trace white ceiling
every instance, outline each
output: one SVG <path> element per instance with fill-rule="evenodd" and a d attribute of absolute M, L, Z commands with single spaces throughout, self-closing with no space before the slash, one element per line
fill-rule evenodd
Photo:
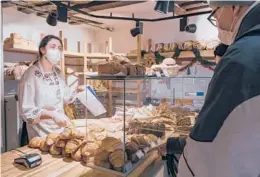
<path fill-rule="evenodd" d="M 169 16 L 173 15 L 171 13 L 167 14 L 162 14 L 155 11 L 154 10 L 154 9 L 156 2 L 152 1 L 147 1 L 147 2 L 130 5 L 116 8 L 103 10 L 99 11 L 91 12 L 92 14 L 99 15 L 109 16 L 111 12 L 114 15 L 112 16 L 128 17 L 132 17 L 133 12 L 136 18 L 152 18 L 150 19 L 156 18 L 160 18 Z M 80 14 L 76 15 L 76 16 L 88 19 L 94 19 L 96 20 L 115 27 L 134 23 L 133 21 L 118 20 L 104 19 L 92 18 L 88 16 Z"/>

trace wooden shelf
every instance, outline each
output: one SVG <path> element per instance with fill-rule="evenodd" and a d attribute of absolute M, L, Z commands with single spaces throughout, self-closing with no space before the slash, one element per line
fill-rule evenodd
<path fill-rule="evenodd" d="M 9 52 L 19 53 L 32 54 L 36 54 L 39 52 L 35 49 L 36 50 L 32 49 L 18 48 L 5 48 L 4 46 L 4 51 Z"/>
<path fill-rule="evenodd" d="M 90 53 L 85 56 L 88 58 L 96 58 L 101 59 L 106 58 L 104 59 L 110 58 L 111 55 L 110 54 L 96 53 Z"/>
<path fill-rule="evenodd" d="M 125 89 L 125 93 L 132 94 L 137 94 L 141 92 L 141 90 L 135 89 Z M 123 89 L 119 88 L 113 88 L 111 89 L 112 93 L 124 93 L 124 89 L 122 88 Z"/>
<path fill-rule="evenodd" d="M 14 47 L 16 48 L 4 48 L 4 51 L 9 52 L 19 53 L 30 54 L 38 54 L 38 50 L 34 49 L 30 49 L 22 48 Z M 84 57 L 84 53 L 78 53 L 74 52 L 64 51 L 64 53 L 65 57 L 74 58 L 82 57 L 82 58 Z"/>
<path fill-rule="evenodd" d="M 181 52 L 179 57 L 178 58 L 178 59 L 193 58 L 194 58 L 194 53 L 191 51 L 184 51 L 182 52 Z M 212 50 L 201 50 L 200 53 L 202 57 L 206 58 L 210 58 L 214 57 L 214 51 Z M 174 52 L 166 52 L 164 53 L 160 53 L 161 56 L 168 57 L 172 57 L 174 54 Z M 147 57 L 152 57 L 155 55 L 152 53 L 148 53 L 144 55 L 145 59 Z"/>

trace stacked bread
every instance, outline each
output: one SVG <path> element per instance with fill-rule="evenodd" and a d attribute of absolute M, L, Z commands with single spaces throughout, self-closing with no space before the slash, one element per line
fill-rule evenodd
<path fill-rule="evenodd" d="M 175 52 L 177 48 L 181 50 L 187 51 L 191 51 L 195 48 L 199 49 L 200 50 L 214 50 L 215 48 L 219 43 L 220 42 L 216 40 L 206 41 L 203 40 L 199 41 L 195 41 L 190 40 L 186 41 L 177 43 L 172 43 L 162 44 L 164 43 L 155 44 L 155 50 L 159 52 L 159 53 L 166 52 Z"/>
<path fill-rule="evenodd" d="M 68 157 L 70 156 L 75 160 L 79 161 L 77 160 L 81 159 L 81 154 L 78 152 L 85 143 L 86 145 L 86 141 L 84 136 L 81 132 L 74 130 L 70 128 L 66 128 L 63 133 L 60 134 L 56 133 L 52 133 L 48 134 L 46 138 L 36 137 L 29 141 L 29 147 L 34 148 L 39 148 L 40 150 L 44 152 L 48 152 L 53 155 L 63 155 L 64 157 Z"/>
<path fill-rule="evenodd" d="M 127 76 L 144 76 L 146 68 L 144 66 L 136 64 L 131 64 L 129 59 L 123 56 L 113 55 L 112 56 L 112 60 L 108 61 L 98 64 L 98 74 L 103 75 L 110 75 L 121 74 Z"/>
<path fill-rule="evenodd" d="M 129 123 L 128 130 L 129 128 L 128 133 L 131 134 L 152 134 L 158 137 L 163 137 L 165 134 L 166 127 L 165 126 L 163 123 L 155 123 L 147 121 L 140 121 L 136 119 Z"/>

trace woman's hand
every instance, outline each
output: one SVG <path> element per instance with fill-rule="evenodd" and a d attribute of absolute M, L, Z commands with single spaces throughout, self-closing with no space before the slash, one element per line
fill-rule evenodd
<path fill-rule="evenodd" d="M 49 111 L 53 111 L 57 109 L 56 108 L 52 106 L 45 106 L 42 108 Z"/>
<path fill-rule="evenodd" d="M 57 112 L 58 111 L 53 111 L 52 116 L 53 121 L 59 126 L 62 127 L 71 126 L 72 124 L 70 120 L 65 114 Z"/>
<path fill-rule="evenodd" d="M 76 90 L 77 93 L 81 92 L 85 90 L 85 86 L 78 86 Z"/>

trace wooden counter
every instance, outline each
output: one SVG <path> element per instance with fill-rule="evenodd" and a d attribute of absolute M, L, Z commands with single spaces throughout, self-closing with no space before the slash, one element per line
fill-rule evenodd
<path fill-rule="evenodd" d="M 91 168 L 80 162 L 76 162 L 69 158 L 55 157 L 47 153 L 43 153 L 37 149 L 32 149 L 27 147 L 18 148 L 23 152 L 26 153 L 39 153 L 42 158 L 42 164 L 35 168 L 31 169 L 27 169 L 20 165 L 12 163 L 14 159 L 22 155 L 22 153 L 18 151 L 14 150 L 1 154 L 1 177 L 58 177 L 56 176 L 63 177 L 116 177 L 115 173 L 108 173 L 107 170 L 104 171 Z M 141 163 L 133 172 L 129 174 L 129 177 L 136 177 L 140 176 L 145 169 L 155 161 L 159 157 L 157 151 L 151 151 L 147 156 Z"/>

